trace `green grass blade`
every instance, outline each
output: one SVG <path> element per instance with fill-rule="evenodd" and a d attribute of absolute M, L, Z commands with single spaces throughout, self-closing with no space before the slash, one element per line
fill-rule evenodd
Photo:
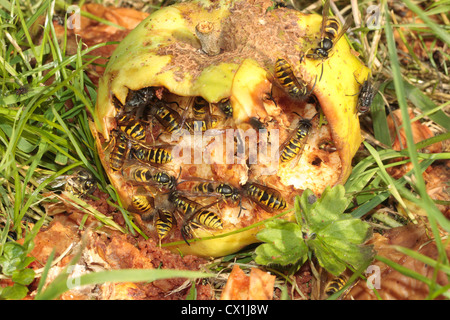
<path fill-rule="evenodd" d="M 69 278 L 68 273 L 64 273 L 56 278 L 45 290 L 35 297 L 36 300 L 49 300 L 56 299 L 63 293 L 77 286 L 100 284 L 108 282 L 150 282 L 161 279 L 180 278 L 187 278 L 191 279 L 200 278 L 206 278 L 213 275 L 204 272 L 180 270 L 160 269 L 123 269 L 121 270 L 117 270 L 94 272 L 85 274 L 79 277 Z"/>
<path fill-rule="evenodd" d="M 433 234 L 437 239 L 439 236 L 439 232 L 436 221 L 448 232 L 450 232 L 450 223 L 439 210 L 427 193 L 424 179 L 420 170 L 417 153 L 413 137 L 411 125 L 408 121 L 403 121 L 403 128 L 405 132 L 408 153 L 412 163 L 416 186 L 423 202 L 423 207 L 427 212 Z M 386 21 L 385 30 L 388 49 L 395 89 L 403 120 L 404 119 L 409 119 L 408 107 L 407 104 L 403 78 L 401 72 L 392 28 L 389 15 L 386 15 Z M 439 240 L 438 242 L 436 242 L 440 256 L 442 257 L 447 254 Z M 407 5 L 411 8 L 412 3 L 408 0 Z M 389 11 L 386 3 L 386 12 L 390 12 Z M 427 19 L 426 24 L 429 19 L 428 17 L 424 17 Z M 445 37 L 450 38 L 448 34 Z"/>
<path fill-rule="evenodd" d="M 416 14 L 420 19 L 424 21 L 427 26 L 433 31 L 435 35 L 445 42 L 449 47 L 450 45 L 450 32 L 446 31 L 440 26 L 431 20 L 425 12 L 418 6 L 410 0 L 404 0 L 403 2 L 405 3 L 408 8 Z"/>

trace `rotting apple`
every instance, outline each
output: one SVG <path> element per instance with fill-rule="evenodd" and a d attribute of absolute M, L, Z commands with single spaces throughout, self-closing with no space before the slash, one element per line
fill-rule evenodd
<path fill-rule="evenodd" d="M 285 210 L 293 209 L 294 198 L 308 187 L 319 196 L 326 186 L 344 183 L 351 172 L 351 161 L 362 141 L 356 107 L 359 85 L 367 78 L 369 70 L 353 53 L 344 38 L 335 43 L 331 56 L 327 60 L 300 59 L 308 49 L 315 47 L 320 41 L 322 16 L 315 14 L 307 14 L 288 8 L 268 9 L 272 2 L 263 0 L 243 1 L 217 1 L 197 0 L 164 7 L 153 13 L 131 32 L 115 50 L 99 83 L 95 120 L 91 125 L 103 165 L 124 206 L 133 214 L 139 227 L 150 237 L 156 237 L 155 221 L 164 217 L 161 212 L 172 212 L 174 218 L 161 242 L 170 249 L 206 257 L 216 257 L 235 252 L 247 245 L 256 242 L 255 234 L 260 228 L 245 228 Z M 308 89 L 306 96 L 291 98 L 277 75 L 275 65 L 280 57 L 287 62 L 299 84 Z M 207 195 L 192 191 L 198 183 L 210 181 L 212 187 L 222 183 L 238 190 L 236 202 L 228 199 L 214 189 L 207 189 Z M 306 138 L 289 146 L 300 155 L 292 161 L 280 162 L 279 152 L 293 139 L 301 121 L 308 123 L 308 127 L 301 128 Z M 196 97 L 201 97 L 208 102 L 208 114 L 203 120 L 207 130 L 193 131 L 195 117 L 193 105 Z M 159 171 L 177 179 L 174 188 L 165 189 L 153 179 Z M 209 223 L 198 214 L 202 211 L 213 212 L 212 217 L 221 219 L 222 229 L 204 227 Z M 124 120 L 138 121 L 146 137 L 137 141 Z M 173 120 L 170 124 L 179 124 L 188 134 L 176 137 L 168 131 L 169 125 L 166 120 Z M 137 184 L 133 176 L 136 168 L 146 168 L 152 173 Z M 148 199 L 145 214 L 133 207 L 133 199 Z M 210 239 L 185 243 L 180 230 L 187 230 L 186 235 Z M 158 163 L 162 151 L 172 152 L 173 157 L 166 164 Z M 188 199 L 192 205 L 181 204 L 180 199 Z M 119 169 L 111 165 L 116 160 L 120 160 Z M 223 107 L 232 108 L 231 118 Z M 321 148 L 324 143 L 334 148 Z M 320 121 L 319 112 L 327 121 Z"/>

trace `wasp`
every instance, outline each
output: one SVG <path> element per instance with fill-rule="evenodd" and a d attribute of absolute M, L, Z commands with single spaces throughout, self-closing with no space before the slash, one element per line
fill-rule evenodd
<path fill-rule="evenodd" d="M 327 284 L 324 291 L 325 293 L 328 297 L 343 289 L 347 284 L 349 277 L 346 273 L 344 273 L 340 275 L 331 279 Z M 353 284 L 344 291 L 343 297 L 345 297 L 351 289 L 356 283 Z"/>
<path fill-rule="evenodd" d="M 195 97 L 194 100 L 192 107 L 193 113 L 195 119 L 202 119 L 207 115 L 209 108 L 209 102 L 207 101 L 203 98 L 198 96 L 199 97 Z"/>
<path fill-rule="evenodd" d="M 129 120 L 127 119 L 121 119 L 119 123 L 119 129 L 124 133 L 134 140 L 141 141 L 145 140 L 146 136 L 146 130 L 145 126 L 143 126 L 141 122 L 133 118 Z"/>
<path fill-rule="evenodd" d="M 175 207 L 177 209 L 185 216 L 191 216 L 197 209 L 200 205 L 200 204 L 188 198 L 183 196 L 180 192 L 176 191 L 174 191 L 169 194 L 169 198 L 168 199 Z"/>
<path fill-rule="evenodd" d="M 272 188 L 255 183 L 246 183 L 243 187 L 243 189 L 248 198 L 254 202 L 266 211 L 271 212 L 281 210 L 287 208 L 287 204 L 285 200 L 282 196 L 280 192 Z"/>
<path fill-rule="evenodd" d="M 227 98 L 220 100 L 217 104 L 218 108 L 223 112 L 226 118 L 229 118 L 233 116 L 233 108 L 231 104 L 231 102 L 229 98 Z"/>
<path fill-rule="evenodd" d="M 156 220 L 155 225 L 157 232 L 158 236 L 161 240 L 166 237 L 171 230 L 172 230 L 173 226 L 176 222 L 176 221 L 173 216 L 172 213 L 166 210 L 159 210 L 159 215 L 157 219 Z"/>
<path fill-rule="evenodd" d="M 72 175 L 68 177 L 65 186 L 65 190 L 73 194 L 82 196 L 94 193 L 95 187 L 95 180 L 90 172 L 86 170 L 82 169 L 77 171 Z"/>
<path fill-rule="evenodd" d="M 312 121 L 317 115 L 310 119 L 301 119 L 298 124 L 296 129 L 293 132 L 280 147 L 280 161 L 285 163 L 286 162 L 291 162 L 291 167 L 295 167 L 300 159 L 307 141 L 312 125 Z"/>
<path fill-rule="evenodd" d="M 212 115 L 208 121 L 207 119 L 201 120 L 196 120 L 194 119 L 191 126 L 189 127 L 193 128 L 194 131 L 200 131 L 204 132 L 208 129 L 212 129 L 216 127 L 218 123 L 218 118 L 213 116 Z"/>
<path fill-rule="evenodd" d="M 143 195 L 137 194 L 132 197 L 132 206 L 138 213 L 142 215 L 145 214 L 149 214 L 150 210 L 154 209 L 154 198 L 147 195 Z M 142 219 L 147 219 L 147 215 L 146 215 L 142 217 L 144 218 Z"/>
<path fill-rule="evenodd" d="M 226 199 L 231 199 L 232 201 L 236 201 L 240 199 L 240 191 L 232 186 L 226 183 L 218 182 L 201 182 L 193 187 L 192 191 L 207 194 L 212 194 L 216 193 Z"/>
<path fill-rule="evenodd" d="M 139 90 L 134 91 L 130 90 L 127 96 L 126 101 L 124 106 L 117 98 L 118 97 L 113 96 L 113 103 L 117 113 L 116 117 L 122 120 L 127 117 L 133 115 L 139 118 L 143 115 L 145 108 L 152 102 L 156 100 L 155 88 L 151 87 L 147 87 Z"/>
<path fill-rule="evenodd" d="M 208 101 L 203 98 L 198 96 L 194 98 L 194 101 L 192 106 L 193 114 L 193 119 L 190 120 L 191 126 L 190 124 L 189 128 L 195 131 L 201 131 L 203 132 L 209 129 L 215 128 L 217 126 L 218 118 L 211 115 L 210 105 Z"/>
<path fill-rule="evenodd" d="M 182 237 L 189 246 L 187 239 L 192 237 L 192 232 L 190 231 L 194 228 L 198 228 L 205 227 L 209 229 L 219 230 L 223 230 L 223 222 L 219 215 L 212 211 L 207 209 L 215 203 L 202 207 L 191 213 L 187 215 L 185 215 L 181 229 Z"/>
<path fill-rule="evenodd" d="M 95 180 L 93 176 L 90 172 L 83 168 L 78 168 L 80 169 L 75 170 L 73 174 L 66 175 L 62 175 L 57 177 L 52 181 L 48 183 L 49 187 L 54 188 L 59 188 L 64 186 L 64 190 L 74 195 L 79 196 L 83 196 L 91 194 L 95 191 Z M 37 182 L 40 184 L 51 177 L 51 175 L 45 175 L 42 177 L 37 179 Z"/>
<path fill-rule="evenodd" d="M 132 92 L 128 95 L 127 100 L 125 104 L 125 108 L 128 109 L 134 109 L 144 107 L 151 103 L 156 97 L 155 89 L 152 87 L 147 87 L 134 91 L 130 91 Z"/>
<path fill-rule="evenodd" d="M 240 210 L 238 216 L 240 216 L 241 212 L 244 208 L 242 206 L 242 200 L 241 191 L 237 188 L 234 187 L 227 183 L 215 181 L 203 181 L 192 186 L 191 193 L 195 195 L 220 197 L 225 200 L 230 200 L 233 202 L 239 202 Z M 185 180 L 179 183 L 188 182 L 190 180 Z M 211 204 L 212 205 L 217 204 L 220 200 Z"/>
<path fill-rule="evenodd" d="M 289 95 L 291 97 L 295 99 L 301 99 L 307 96 L 311 93 L 315 86 L 315 83 L 312 89 L 308 92 L 307 84 L 299 81 L 299 80 L 294 74 L 293 70 L 291 66 L 287 60 L 283 58 L 277 58 L 275 65 L 275 76 L 278 81 L 281 85 L 286 91 Z"/>
<path fill-rule="evenodd" d="M 159 165 L 165 164 L 171 162 L 173 158 L 170 150 L 169 150 L 163 146 L 148 146 L 144 147 L 139 145 L 136 145 L 131 148 L 131 153 L 133 157 L 139 161 L 152 164 Z"/>
<path fill-rule="evenodd" d="M 110 153 L 109 157 L 110 157 L 109 161 L 110 167 L 112 171 L 119 171 L 122 167 L 124 163 L 128 153 L 129 147 L 129 142 L 126 137 L 122 134 L 118 134 L 120 135 L 118 137 L 113 139 L 114 141 L 114 146 Z"/>
<path fill-rule="evenodd" d="M 357 111 L 362 114 L 365 113 L 370 110 L 372 103 L 377 91 L 372 83 L 372 81 L 368 78 L 361 84 L 357 81 L 360 86 L 360 90 L 358 96 L 357 107 Z"/>
<path fill-rule="evenodd" d="M 337 18 L 329 16 L 330 0 L 327 0 L 323 6 L 322 17 L 323 15 L 320 34 L 321 35 L 321 39 L 318 47 L 313 49 L 313 52 L 309 54 L 306 54 L 306 57 L 317 60 L 324 60 L 329 58 L 331 52 L 335 45 L 348 29 L 350 26 L 352 21 L 350 15 L 346 20 L 343 27 L 341 25 Z"/>
<path fill-rule="evenodd" d="M 139 165 L 132 167 L 130 171 L 128 178 L 136 182 L 147 184 L 145 183 L 155 184 L 165 188 L 171 190 L 175 188 L 177 179 L 173 176 L 164 171 L 156 169 L 152 167 L 144 167 Z"/>
<path fill-rule="evenodd" d="M 164 128 L 168 133 L 180 133 L 182 129 L 186 126 L 189 131 L 190 127 L 185 123 L 185 115 L 181 116 L 177 111 L 167 105 L 170 103 L 160 101 L 154 104 L 153 104 L 150 110 L 150 114 L 154 116 L 157 120 Z M 178 105 L 175 101 L 171 103 Z"/>

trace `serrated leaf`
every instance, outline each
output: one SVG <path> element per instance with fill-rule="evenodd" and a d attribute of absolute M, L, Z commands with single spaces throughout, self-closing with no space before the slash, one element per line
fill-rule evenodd
<path fill-rule="evenodd" d="M 346 265 L 335 257 L 329 250 L 325 250 L 322 244 L 318 238 L 308 241 L 308 246 L 310 250 L 314 252 L 319 264 L 329 272 L 337 276 L 341 274 L 346 269 Z"/>
<path fill-rule="evenodd" d="M 345 197 L 345 189 L 341 184 L 332 188 L 327 186 L 319 200 L 310 189 L 305 190 L 301 197 L 297 197 L 295 203 L 295 212 L 297 223 L 288 222 L 284 220 L 276 220 L 268 222 L 265 229 L 256 234 L 258 239 L 265 242 L 256 249 L 256 262 L 262 264 L 278 264 L 284 266 L 305 260 L 314 254 L 320 265 L 335 275 L 339 275 L 350 265 L 357 268 L 366 263 L 374 256 L 373 247 L 363 245 L 373 235 L 370 225 L 344 212 L 349 202 Z"/>
<path fill-rule="evenodd" d="M 342 185 L 338 185 L 333 188 L 327 187 L 322 194 L 321 199 L 313 203 L 311 201 L 312 191 L 306 189 L 300 198 L 300 203 L 302 211 L 302 215 L 307 225 L 314 230 L 319 230 L 331 222 L 339 219 L 347 206 L 348 202 L 345 196 L 345 189 Z"/>
<path fill-rule="evenodd" d="M 300 227 L 298 224 L 279 219 L 267 223 L 265 228 L 257 234 L 257 238 L 262 241 L 267 242 L 257 247 L 255 251 L 256 255 L 255 261 L 261 265 L 278 264 L 284 266 L 297 263 L 300 260 L 304 259 L 307 252 L 307 249 L 302 237 L 302 232 Z"/>
<path fill-rule="evenodd" d="M 334 221 L 328 224 L 321 229 L 312 228 L 316 233 L 321 235 L 322 239 L 329 244 L 331 244 L 336 241 L 343 241 L 349 243 L 354 243 L 359 244 L 363 243 L 371 237 L 372 231 L 370 225 L 358 219 L 353 218 L 347 214 L 342 214 L 341 220 Z"/>
<path fill-rule="evenodd" d="M 320 265 L 321 265 L 334 275 L 339 275 L 348 264 L 357 269 L 363 264 L 373 257 L 374 253 L 372 247 L 363 245 L 372 235 L 372 230 L 370 225 L 358 219 L 352 217 L 347 214 L 341 214 L 340 220 L 329 222 L 327 225 L 321 224 L 322 229 L 315 229 L 315 226 L 311 227 L 316 235 L 315 239 L 307 240 L 307 245 L 312 248 L 318 259 Z"/>

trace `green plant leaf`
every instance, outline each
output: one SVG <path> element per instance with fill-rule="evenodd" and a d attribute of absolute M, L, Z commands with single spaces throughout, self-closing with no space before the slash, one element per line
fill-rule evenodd
<path fill-rule="evenodd" d="M 24 298 L 27 294 L 29 289 L 25 286 L 20 284 L 14 283 L 14 285 L 3 288 L 3 289 L 0 293 L 0 298 L 10 300 L 20 300 Z"/>
<path fill-rule="evenodd" d="M 26 285 L 24 286 L 28 285 L 34 280 L 35 276 L 35 271 L 32 269 L 24 269 L 22 270 L 17 270 L 13 272 L 12 277 L 12 281 L 19 284 Z"/>
<path fill-rule="evenodd" d="M 296 263 L 304 259 L 307 252 L 307 248 L 305 243 L 303 240 L 303 235 L 300 227 L 298 224 L 279 219 L 267 222 L 266 224 L 266 228 L 257 233 L 257 238 L 260 240 L 266 242 L 256 248 L 255 252 L 256 254 L 255 261 L 260 264 L 265 265 L 276 264 L 284 266 Z"/>
<path fill-rule="evenodd" d="M 300 199 L 301 212 L 303 219 L 303 223 L 317 230 L 322 228 L 329 223 L 338 219 L 347 206 L 347 200 L 345 197 L 345 188 L 340 186 L 333 188 L 326 188 L 322 194 L 320 201 L 313 201 L 314 197 L 314 193 L 310 190 L 305 190 Z"/>
<path fill-rule="evenodd" d="M 257 238 L 265 243 L 261 244 L 255 251 L 256 255 L 255 261 L 260 264 L 267 265 L 271 264 L 284 266 L 297 263 L 302 263 L 314 253 L 320 265 L 336 276 L 340 274 L 349 266 L 357 269 L 372 259 L 375 253 L 372 247 L 363 244 L 373 235 L 370 225 L 344 212 L 349 202 L 345 196 L 345 189 L 341 184 L 333 188 L 327 187 L 322 194 L 321 198 L 317 198 L 311 190 L 305 190 L 301 197 L 297 197 L 295 205 L 297 223 L 278 219 L 266 223 L 266 228 L 257 233 Z"/>
<path fill-rule="evenodd" d="M 7 276 L 13 276 L 14 271 L 23 269 L 27 267 L 34 259 L 26 256 L 27 253 L 24 247 L 18 243 L 14 242 L 8 242 L 3 245 L 3 253 L 0 259 L 0 264 L 2 273 Z"/>

